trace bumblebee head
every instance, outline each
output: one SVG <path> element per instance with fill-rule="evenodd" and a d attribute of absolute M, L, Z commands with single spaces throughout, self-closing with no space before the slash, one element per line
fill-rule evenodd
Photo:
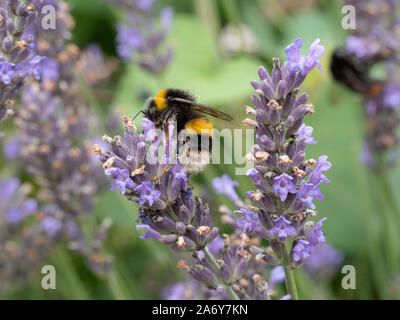
<path fill-rule="evenodd" d="M 155 99 L 153 98 L 149 98 L 145 101 L 144 106 L 143 113 L 145 116 L 146 117 L 154 122 L 155 121 L 156 121 L 159 116 L 156 111 Z"/>
<path fill-rule="evenodd" d="M 161 114 L 168 106 L 167 91 L 167 89 L 162 89 L 155 97 L 149 98 L 147 99 L 144 106 L 144 112 L 145 116 L 154 122 L 160 120 Z"/>

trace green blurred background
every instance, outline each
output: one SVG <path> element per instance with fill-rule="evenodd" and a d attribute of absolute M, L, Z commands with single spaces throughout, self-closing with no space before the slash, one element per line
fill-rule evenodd
<path fill-rule="evenodd" d="M 335 48 L 343 44 L 347 32 L 341 28 L 341 2 L 336 0 L 282 0 L 278 1 L 266 0 L 170 0 L 160 1 L 160 6 L 169 5 L 175 9 L 173 28 L 168 38 L 175 48 L 175 56 L 162 79 L 156 78 L 132 65 L 122 65 L 107 89 L 111 97 L 106 101 L 99 101 L 104 118 L 109 112 L 111 107 L 119 114 L 133 115 L 143 106 L 143 92 L 153 94 L 163 87 L 174 87 L 188 89 L 199 95 L 202 103 L 212 105 L 234 116 L 235 121 L 231 128 L 242 128 L 241 121 L 245 116 L 243 105 L 251 104 L 250 97 L 253 91 L 249 81 L 257 78 L 257 68 L 261 65 L 271 69 L 272 56 L 284 59 L 284 48 L 299 36 L 303 39 L 305 50 L 318 37 L 327 50 L 322 61 L 324 72 L 313 69 L 302 88 L 309 93 L 311 102 L 315 105 L 317 111 L 306 119 L 306 123 L 314 128 L 313 136 L 319 143 L 308 147 L 308 158 L 326 154 L 333 165 L 327 175 L 332 184 L 321 187 L 326 200 L 316 202 L 320 216 L 329 217 L 324 226 L 328 242 L 344 254 L 343 265 L 350 264 L 362 270 L 357 279 L 357 290 L 345 290 L 340 287 L 341 274 L 328 283 L 315 284 L 302 272 L 297 272 L 301 298 L 320 299 L 340 299 L 373 298 L 369 269 L 365 267 L 364 253 L 368 245 L 366 217 L 380 214 L 375 210 L 370 196 L 368 170 L 358 161 L 364 127 L 360 99 L 334 82 L 329 71 L 330 55 Z M 139 238 L 135 227 L 137 212 L 135 205 L 127 201 L 117 192 L 106 192 L 97 199 L 94 221 L 110 216 L 114 222 L 106 243 L 106 251 L 114 256 L 114 271 L 106 278 L 95 276 L 86 267 L 82 259 L 65 248 L 59 248 L 50 260 L 57 268 L 57 290 L 44 291 L 40 287 L 41 276 L 38 269 L 37 275 L 26 288 L 8 293 L 5 298 L 82 299 L 106 299 L 110 298 L 145 299 L 159 298 L 163 287 L 180 280 L 183 275 L 176 267 L 176 257 L 163 245 L 152 240 L 144 241 Z M 119 17 L 110 5 L 99 0 L 71 0 L 72 12 L 76 22 L 73 41 L 83 48 L 92 43 L 98 43 L 109 57 L 115 55 L 115 26 Z M 239 182 L 238 192 L 243 197 L 252 187 L 250 179 L 244 176 L 234 176 L 235 165 L 210 165 L 204 172 L 192 178 L 199 194 L 214 208 L 229 203 L 225 197 L 214 193 L 211 184 L 212 179 L 226 173 Z M 222 29 L 229 24 L 234 25 L 244 24 L 248 26 L 255 37 L 256 49 L 249 53 L 242 50 L 227 56 L 220 45 L 219 36 Z M 391 174 L 392 184 L 399 188 L 398 168 Z M 217 123 L 216 127 L 223 129 L 224 123 Z M 219 213 L 215 211 L 214 216 L 217 223 Z"/>

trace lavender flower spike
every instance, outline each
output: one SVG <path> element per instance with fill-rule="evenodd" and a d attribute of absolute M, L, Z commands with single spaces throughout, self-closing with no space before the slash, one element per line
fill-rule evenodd
<path fill-rule="evenodd" d="M 38 220 L 40 209 L 36 201 L 29 198 L 29 194 L 33 189 L 31 185 L 25 184 L 21 184 L 19 180 L 12 178 L 5 180 L 0 180 L 0 253 L 0 294 L 10 288 L 14 288 L 19 285 L 24 285 L 35 272 L 34 271 L 44 261 L 53 245 L 52 240 L 48 238 L 40 224 L 31 220 Z"/>
<path fill-rule="evenodd" d="M 121 0 L 106 0 L 115 4 L 125 11 L 125 20 L 117 25 L 117 51 L 122 60 L 126 62 L 132 62 L 150 73 L 158 75 L 163 73 L 173 56 L 173 48 L 168 46 L 164 50 L 164 43 L 168 33 L 172 26 L 173 12 L 172 8 L 166 7 L 161 10 L 160 19 L 160 23 L 154 18 L 154 0 L 133 0 L 129 1 Z"/>
<path fill-rule="evenodd" d="M 400 47 L 400 38 L 398 32 L 400 27 L 399 12 L 400 6 L 399 1 L 387 0 L 376 1 L 372 0 L 343 0 L 344 5 L 353 5 L 357 11 L 357 30 L 351 30 L 343 47 L 335 51 L 332 61 L 331 68 L 332 73 L 336 79 L 358 94 L 363 100 L 363 110 L 366 126 L 364 146 L 359 159 L 374 172 L 381 172 L 394 167 L 398 158 L 398 147 L 400 139 L 398 135 L 398 129 L 400 122 L 400 116 L 398 110 L 400 106 L 400 57 L 399 53 Z M 373 73 L 375 69 L 382 70 L 379 79 L 375 79 Z M 341 65 L 349 65 L 350 67 L 344 69 Z"/>
<path fill-rule="evenodd" d="M 251 97 L 256 110 L 256 138 L 257 144 L 252 147 L 251 152 L 253 156 L 248 158 L 255 162 L 255 168 L 250 170 L 247 174 L 252 180 L 257 190 L 246 194 L 257 207 L 252 210 L 259 218 L 259 226 L 251 228 L 261 236 L 270 242 L 272 248 L 285 270 L 287 288 L 292 299 L 298 299 L 295 282 L 291 270 L 302 265 L 307 258 L 311 255 L 316 245 L 324 242 L 325 238 L 321 228 L 323 219 L 314 226 L 313 222 L 308 220 L 316 215 L 314 199 L 323 200 L 320 188 L 322 182 L 330 183 L 324 174 L 332 165 L 327 160 L 327 156 L 322 156 L 317 160 L 306 158 L 306 146 L 317 143 L 311 136 L 313 129 L 304 124 L 304 117 L 315 112 L 315 108 L 311 103 L 307 103 L 308 97 L 306 93 L 300 93 L 300 86 L 309 72 L 317 65 L 321 70 L 319 60 L 324 52 L 324 47 L 320 45 L 318 39 L 311 45 L 308 56 L 304 57 L 299 54 L 302 43 L 302 39 L 296 39 L 285 51 L 288 61 L 281 64 L 278 58 L 273 59 L 274 65 L 271 76 L 263 67 L 259 67 L 260 82 L 252 81 L 252 85 L 256 90 L 256 94 Z M 259 155 L 269 155 L 263 158 Z"/>
<path fill-rule="evenodd" d="M 11 108 L 14 103 L 13 99 L 17 91 L 24 83 L 26 78 L 33 75 L 36 79 L 40 79 L 40 65 L 44 58 L 36 54 L 32 49 L 34 45 L 35 38 L 27 32 L 29 27 L 34 23 L 38 15 L 36 4 L 31 0 L 5 0 L 5 3 L 0 6 L 0 123 L 7 116 L 12 114 Z"/>
<path fill-rule="evenodd" d="M 76 72 L 80 51 L 77 46 L 68 43 L 74 23 L 66 2 L 57 0 L 34 1 L 34 6 L 40 12 L 43 5 L 50 5 L 56 9 L 56 30 L 44 30 L 38 18 L 29 28 L 29 37 L 35 40 L 29 48 L 33 50 L 35 56 L 46 56 L 43 66 L 41 79 L 25 86 L 21 91 L 21 105 L 14 119 L 16 127 L 15 136 L 9 140 L 12 145 L 6 154 L 14 159 L 19 171 L 37 186 L 37 196 L 43 206 L 39 227 L 46 233 L 50 243 L 68 242 L 69 247 L 83 254 L 93 272 L 108 271 L 111 260 L 100 254 L 102 241 L 108 228 L 109 222 L 99 226 L 98 236 L 93 239 L 93 243 L 89 243 L 80 227 L 80 222 L 92 212 L 96 195 L 101 189 L 106 187 L 106 180 L 102 171 L 97 165 L 95 156 L 89 152 L 93 138 L 90 134 L 91 130 L 99 126 L 99 120 L 86 104 L 76 77 Z M 119 180 L 118 189 L 133 187 L 130 185 L 124 185 Z M 30 2 L 13 0 L 7 2 Z M 124 177 L 121 173 L 120 180 Z"/>

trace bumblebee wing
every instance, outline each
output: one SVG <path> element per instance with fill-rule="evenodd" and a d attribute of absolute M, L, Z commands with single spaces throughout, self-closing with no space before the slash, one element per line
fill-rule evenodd
<path fill-rule="evenodd" d="M 169 100 L 184 103 L 189 105 L 195 110 L 208 115 L 227 121 L 232 121 L 233 119 L 232 117 L 223 112 L 219 110 L 199 103 L 195 101 L 188 100 L 181 98 L 176 98 L 174 97 Z"/>

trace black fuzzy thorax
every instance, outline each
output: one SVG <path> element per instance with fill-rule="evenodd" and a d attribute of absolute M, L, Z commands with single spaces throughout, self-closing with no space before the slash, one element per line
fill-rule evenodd
<path fill-rule="evenodd" d="M 204 118 L 204 116 L 199 112 L 191 108 L 190 105 L 180 102 L 173 101 L 169 100 L 168 107 L 174 109 L 174 113 L 176 117 L 177 123 L 177 127 L 178 133 L 185 129 L 186 123 L 193 119 L 200 118 Z M 195 96 L 187 91 L 178 89 L 168 89 L 166 94 L 167 98 L 170 97 L 175 97 L 184 99 L 195 102 L 196 100 Z M 196 144 L 198 151 L 206 149 L 211 152 L 212 146 L 212 138 L 210 135 L 208 146 L 202 146 L 201 143 L 202 135 L 196 135 L 197 139 L 197 144 Z M 192 136 L 191 141 L 195 142 L 196 138 Z M 179 145 L 183 142 L 178 143 L 178 149 L 179 149 Z"/>
<path fill-rule="evenodd" d="M 369 78 L 369 67 L 367 63 L 362 61 L 353 55 L 348 54 L 342 50 L 336 50 L 332 56 L 330 68 L 335 80 L 339 82 L 347 87 L 352 90 L 359 93 L 364 94 L 369 91 L 368 90 L 371 82 Z"/>
<path fill-rule="evenodd" d="M 178 133 L 185 128 L 186 123 L 193 119 L 205 117 L 201 113 L 197 111 L 192 109 L 190 105 L 185 103 L 169 100 L 168 101 L 168 109 L 170 108 L 174 110 L 173 113 L 176 118 L 177 122 L 177 127 Z M 175 97 L 184 99 L 195 102 L 196 100 L 195 96 L 188 92 L 184 90 L 178 89 L 167 89 L 166 98 L 173 98 Z"/>

